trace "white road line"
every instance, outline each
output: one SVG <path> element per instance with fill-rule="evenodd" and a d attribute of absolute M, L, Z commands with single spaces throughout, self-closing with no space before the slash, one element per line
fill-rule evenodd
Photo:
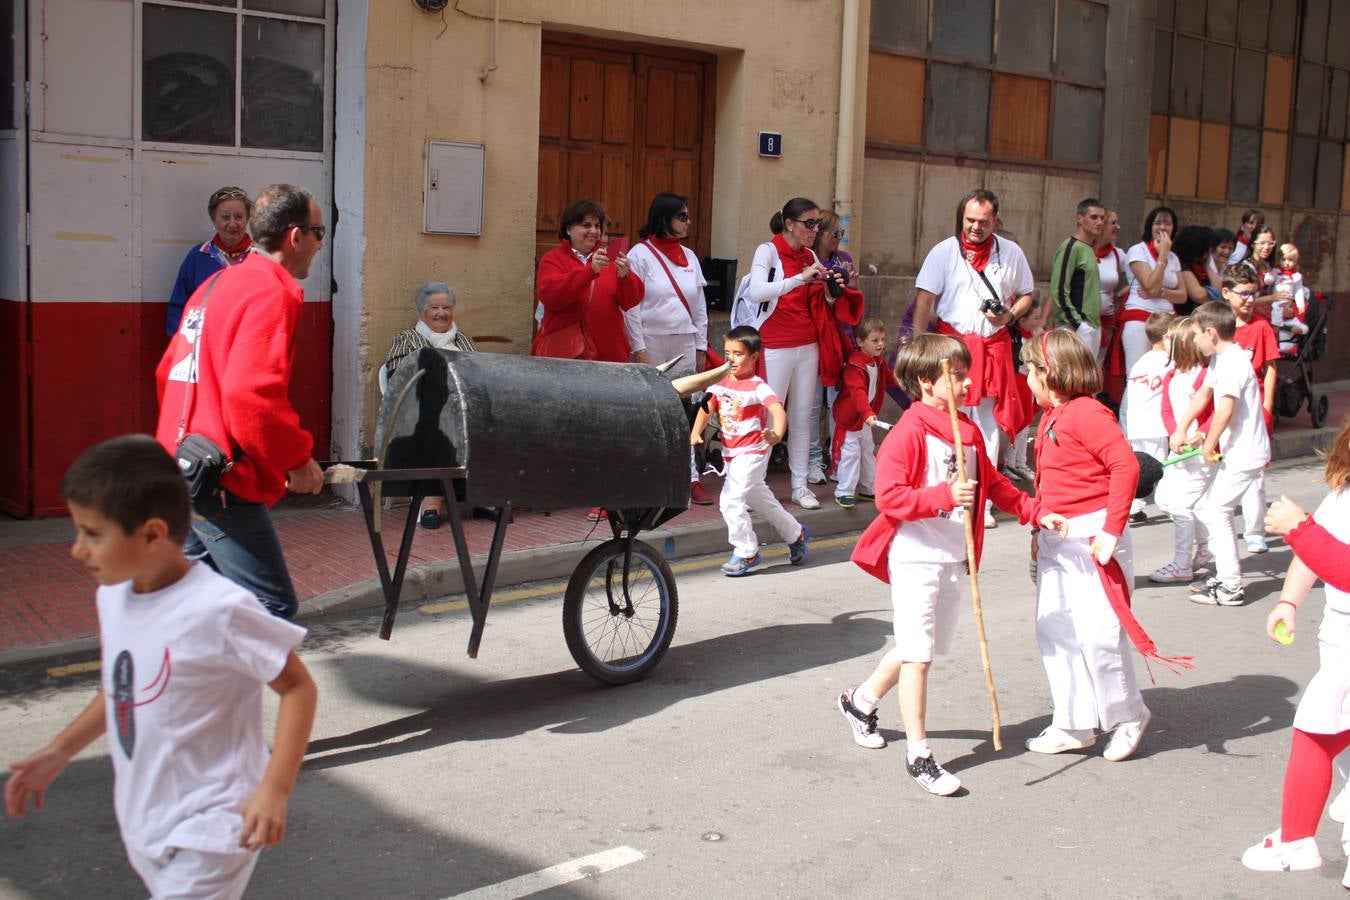
<path fill-rule="evenodd" d="M 563 863 L 454 896 L 447 900 L 505 900 L 527 896 L 557 886 L 597 875 L 645 859 L 645 854 L 625 845 Z"/>

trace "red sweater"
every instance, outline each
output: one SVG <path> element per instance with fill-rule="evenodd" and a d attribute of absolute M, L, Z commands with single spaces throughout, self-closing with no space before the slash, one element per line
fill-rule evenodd
<path fill-rule="evenodd" d="M 545 309 L 538 336 L 543 336 L 580 322 L 595 348 L 594 360 L 628 363 L 630 352 L 625 333 L 622 312 L 637 306 L 643 300 L 642 280 L 631 274 L 620 279 L 613 264 L 607 265 L 597 276 L 592 267 L 575 256 L 569 241 L 565 240 L 541 258 L 536 283 L 537 297 Z"/>
<path fill-rule="evenodd" d="M 921 403 L 913 403 L 883 441 L 877 456 L 875 501 L 878 515 L 862 534 L 851 556 L 852 561 L 870 574 L 889 584 L 888 554 L 894 535 L 903 522 L 931 518 L 955 508 L 950 483 L 926 484 L 926 437 L 933 434 L 951 444 L 950 413 Z M 1030 497 L 1017 489 L 989 463 L 980 431 L 964 414 L 959 414 L 961 437 L 967 461 L 973 453 L 978 464 L 977 489 L 974 510 L 982 510 L 986 498 L 1024 524 L 1039 519 L 1047 507 L 1042 499 Z M 977 565 L 981 557 L 984 527 L 973 529 Z"/>
<path fill-rule="evenodd" d="M 1320 578 L 1339 591 L 1350 592 L 1350 544 L 1339 541 L 1322 526 L 1309 516 L 1286 536 L 1285 540 L 1300 560 Z"/>
<path fill-rule="evenodd" d="M 859 349 L 855 349 L 848 359 L 843 371 L 841 391 L 833 407 L 833 415 L 836 426 L 846 431 L 855 431 L 863 427 L 867 418 L 878 414 L 884 401 L 886 388 L 896 383 L 883 358 L 868 356 Z M 877 384 L 872 397 L 867 396 L 868 377 L 867 367 L 875 365 L 878 370 Z"/>
<path fill-rule="evenodd" d="M 206 311 L 208 326 L 201 330 L 197 360 L 198 380 L 192 392 L 186 432 L 204 435 L 229 451 L 236 464 L 223 478 L 222 486 L 243 499 L 272 505 L 284 495 L 287 472 L 305 464 L 312 456 L 313 439 L 302 427 L 288 396 L 295 335 L 304 295 L 299 283 L 269 255 L 258 252 L 199 286 L 184 307 L 184 326 L 173 336 L 156 371 L 160 410 L 156 437 L 171 454 L 175 451 L 187 384 L 183 378 L 168 378 L 175 365 L 184 364 L 192 348 L 183 332 L 198 315 L 208 288 L 215 283 Z"/>
<path fill-rule="evenodd" d="M 1035 444 L 1036 466 L 1036 493 L 1045 508 L 1068 517 L 1087 514 L 1107 509 L 1104 532 L 1118 536 L 1124 531 L 1139 477 L 1139 464 L 1116 419 L 1107 408 L 1093 398 L 1081 396 L 1046 411 L 1041 418 Z"/>

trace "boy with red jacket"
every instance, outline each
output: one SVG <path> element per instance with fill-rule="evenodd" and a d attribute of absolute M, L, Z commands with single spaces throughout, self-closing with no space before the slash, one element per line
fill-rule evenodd
<path fill-rule="evenodd" d="M 879 317 L 866 317 L 854 331 L 855 348 L 846 361 L 842 377 L 842 388 L 833 408 L 835 427 L 831 446 L 837 481 L 834 500 L 840 508 L 851 509 L 856 505 L 856 498 L 871 501 L 873 497 L 876 469 L 875 446 L 871 429 L 875 424 L 888 387 L 896 384 L 893 375 L 880 361 L 885 348 L 885 325 Z"/>

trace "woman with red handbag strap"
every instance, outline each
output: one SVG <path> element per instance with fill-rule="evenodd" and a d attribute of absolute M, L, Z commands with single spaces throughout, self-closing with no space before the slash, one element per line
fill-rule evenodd
<path fill-rule="evenodd" d="M 583 199 L 570 204 L 562 213 L 559 226 L 560 245 L 541 258 L 536 281 L 537 297 L 544 314 L 530 353 L 536 356 L 618 362 L 628 361 L 629 350 L 624 332 L 623 313 L 642 301 L 642 282 L 630 275 L 627 258 L 618 254 L 612 259 L 605 242 L 607 217 L 601 204 Z"/>

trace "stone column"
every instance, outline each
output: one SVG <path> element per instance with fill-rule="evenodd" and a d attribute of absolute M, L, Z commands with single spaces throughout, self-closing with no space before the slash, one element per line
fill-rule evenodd
<path fill-rule="evenodd" d="M 1101 180 L 1101 200 L 1118 211 L 1122 228 L 1121 242 L 1127 245 L 1133 243 L 1147 206 L 1145 198 L 1147 181 L 1149 133 L 1153 68 L 1155 14 L 1154 3 L 1135 0 L 1109 0 L 1106 64 L 1107 78 L 1105 94 Z"/>

